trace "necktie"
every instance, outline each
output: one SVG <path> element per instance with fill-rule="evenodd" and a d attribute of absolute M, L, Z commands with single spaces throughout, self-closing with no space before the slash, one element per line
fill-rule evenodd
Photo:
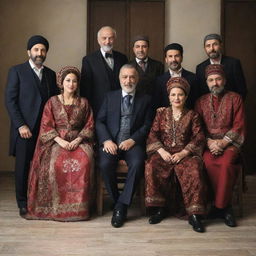
<path fill-rule="evenodd" d="M 131 102 L 132 95 L 127 95 L 123 98 L 123 102 L 125 109 L 128 109 L 130 107 L 131 103 L 130 100 Z"/>
<path fill-rule="evenodd" d="M 143 71 L 145 72 L 146 66 L 144 65 L 146 65 L 145 61 L 141 60 L 140 62 L 139 60 L 139 64 Z"/>

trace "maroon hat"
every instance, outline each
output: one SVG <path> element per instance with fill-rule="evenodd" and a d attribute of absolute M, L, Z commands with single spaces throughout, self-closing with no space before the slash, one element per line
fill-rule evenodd
<path fill-rule="evenodd" d="M 190 91 L 190 86 L 188 82 L 185 78 L 181 77 L 174 77 L 169 79 L 166 85 L 167 87 L 167 91 L 169 95 L 171 90 L 171 89 L 175 88 L 179 88 L 183 90 L 184 91 L 186 95 L 188 95 Z"/>
<path fill-rule="evenodd" d="M 224 66 L 220 64 L 211 64 L 207 66 L 205 70 L 205 74 L 206 80 L 208 76 L 214 74 L 218 74 L 224 77 L 225 77 Z"/>

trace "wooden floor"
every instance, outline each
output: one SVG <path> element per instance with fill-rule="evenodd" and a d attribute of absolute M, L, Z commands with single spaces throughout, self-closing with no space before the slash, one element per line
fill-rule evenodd
<path fill-rule="evenodd" d="M 37 256 L 83 256 L 163 256 L 193 256 L 197 255 L 212 256 L 249 256 L 256 255 L 256 176 L 247 176 L 246 180 L 249 188 L 248 192 L 244 196 L 244 217 L 238 220 L 238 227 L 234 228 L 230 228 L 224 225 L 221 221 L 217 222 L 206 222 L 206 233 L 201 234 L 193 231 L 186 221 L 180 220 L 173 217 L 168 218 L 158 225 L 149 225 L 147 217 L 141 217 L 139 207 L 135 204 L 129 212 L 128 217 L 129 219 L 122 228 L 116 229 L 110 225 L 111 213 L 109 210 L 101 217 L 94 216 L 90 221 L 71 223 L 65 223 L 50 221 L 28 221 L 19 217 L 15 202 L 14 191 L 14 183 L 12 174 L 4 173 L 0 174 L 0 255 Z"/>

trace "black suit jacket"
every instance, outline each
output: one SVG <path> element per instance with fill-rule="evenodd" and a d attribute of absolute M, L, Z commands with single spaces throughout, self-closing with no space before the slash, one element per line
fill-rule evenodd
<path fill-rule="evenodd" d="M 138 72 L 139 74 L 139 81 L 137 86 L 136 89 L 137 92 L 144 93 L 151 95 L 152 95 L 155 89 L 155 83 L 156 78 L 164 73 L 164 65 L 160 62 L 150 58 L 148 58 L 147 65 L 145 72 L 144 72 L 135 59 L 130 62 L 130 64 L 134 66 Z"/>
<path fill-rule="evenodd" d="M 28 61 L 24 63 L 14 66 L 9 70 L 6 89 L 5 94 L 5 103 L 11 120 L 10 141 L 10 154 L 15 155 L 15 148 L 16 140 L 18 136 L 18 128 L 26 124 L 33 132 L 36 124 L 41 119 L 42 105 L 41 107 L 42 101 L 38 85 L 35 79 L 35 75 Z M 56 76 L 55 72 L 48 68 L 44 66 L 43 72 L 46 79 L 48 93 L 49 97 L 58 94 L 58 89 L 56 85 Z"/>
<path fill-rule="evenodd" d="M 240 60 L 236 59 L 232 57 L 224 56 L 222 56 L 221 63 L 224 67 L 225 74 L 227 79 L 225 87 L 228 90 L 236 92 L 242 96 L 245 99 L 247 92 L 247 88 L 245 79 L 243 71 L 241 65 Z M 204 94 L 209 93 L 209 90 L 206 82 L 205 73 L 205 69 L 209 64 L 210 66 L 210 60 L 208 59 L 196 66 L 196 73 L 197 79 L 199 83 L 199 90 L 200 96 Z"/>
<path fill-rule="evenodd" d="M 121 110 L 121 106 L 122 90 L 119 90 L 110 92 L 106 95 L 105 99 L 98 113 L 96 121 L 96 131 L 98 139 L 99 144 L 102 145 L 104 141 L 109 140 L 116 142 L 117 136 L 119 132 L 120 128 Z M 131 134 L 131 138 L 137 143 L 135 144 L 144 145 L 151 126 L 152 118 L 151 108 L 150 105 L 151 101 L 151 97 L 148 95 L 136 93 L 134 99 L 130 132 Z"/>
<path fill-rule="evenodd" d="M 169 70 L 168 71 L 163 74 L 163 75 L 158 77 L 156 80 L 156 89 L 154 94 L 153 103 L 155 109 L 159 108 L 160 107 L 167 107 L 170 105 L 169 100 L 169 96 L 167 92 L 167 88 L 166 85 L 169 79 L 171 78 Z M 186 101 L 186 107 L 190 109 L 194 107 L 195 102 L 199 96 L 198 93 L 198 85 L 197 80 L 195 74 L 191 72 L 186 70 L 183 67 L 182 71 L 181 76 L 187 80 L 190 85 L 190 92 Z"/>
<path fill-rule="evenodd" d="M 121 67 L 128 62 L 127 57 L 121 53 L 113 50 L 114 67 L 113 71 L 114 83 L 112 83 L 109 77 L 107 68 L 106 67 L 107 64 L 100 50 L 99 50 L 83 58 L 82 63 L 81 75 L 80 92 L 81 96 L 86 97 L 92 107 L 95 115 L 98 112 L 99 108 L 103 101 L 105 94 L 109 91 L 113 90 L 120 89 L 119 76 L 119 72 Z"/>

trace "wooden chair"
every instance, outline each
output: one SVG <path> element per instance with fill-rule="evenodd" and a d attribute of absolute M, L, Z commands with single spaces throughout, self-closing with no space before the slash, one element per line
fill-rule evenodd
<path fill-rule="evenodd" d="M 243 215 L 243 194 L 246 190 L 245 181 L 245 179 L 243 167 L 242 165 L 238 175 L 236 183 L 233 189 L 232 201 L 232 205 L 234 212 L 237 217 L 242 217 Z"/>
<path fill-rule="evenodd" d="M 104 182 L 99 172 L 98 171 L 97 176 L 97 213 L 100 217 L 103 213 L 104 197 L 104 195 L 107 195 L 107 192 L 105 188 Z M 116 169 L 118 184 L 118 188 L 121 192 L 123 189 L 126 178 L 127 173 L 128 171 L 128 167 L 125 161 L 121 159 L 118 163 L 117 169 Z M 145 204 L 144 199 L 145 195 L 144 188 L 144 177 L 143 180 L 142 178 L 138 187 L 140 199 L 141 213 L 143 215 L 145 215 Z"/>

